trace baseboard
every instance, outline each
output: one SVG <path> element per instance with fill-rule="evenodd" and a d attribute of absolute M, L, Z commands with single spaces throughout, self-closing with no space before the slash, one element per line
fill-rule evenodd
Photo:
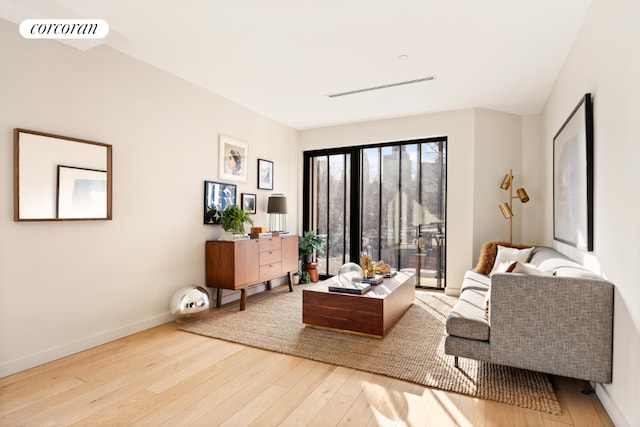
<path fill-rule="evenodd" d="M 73 342 L 50 348 L 18 359 L 0 363 L 0 378 L 50 362 L 118 339 L 137 333 L 174 320 L 168 311 L 167 313 L 116 329 L 105 332 Z M 222 303 L 225 304 L 240 299 L 240 291 L 223 296 Z M 248 295 L 252 295 L 266 290 L 266 285 L 257 285 L 249 289 Z M 282 279 L 271 282 L 273 287 L 279 286 L 285 284 L 286 280 Z"/>
<path fill-rule="evenodd" d="M 116 329 L 108 331 L 83 339 L 44 350 L 27 356 L 22 358 L 0 363 L 0 378 L 28 369 L 92 348 L 133 334 L 172 321 L 173 317 L 167 311 L 167 313 Z"/>
<path fill-rule="evenodd" d="M 617 406 L 615 402 L 609 394 L 607 389 L 601 384 L 597 383 L 595 388 L 596 394 L 602 405 L 612 421 L 615 426 L 622 427 L 631 426 Z"/>

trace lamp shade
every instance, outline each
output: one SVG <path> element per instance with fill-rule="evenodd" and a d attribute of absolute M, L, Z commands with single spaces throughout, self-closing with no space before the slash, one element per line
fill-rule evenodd
<path fill-rule="evenodd" d="M 529 197 L 524 188 L 518 188 L 516 191 L 516 192 L 522 203 L 525 203 L 529 201 Z"/>
<path fill-rule="evenodd" d="M 500 186 L 501 189 L 506 190 L 510 188 L 512 177 L 511 173 L 507 173 L 509 174 L 506 174 Z"/>
<path fill-rule="evenodd" d="M 281 194 L 274 194 L 268 198 L 267 213 L 280 214 L 287 214 L 287 204 L 286 197 Z"/>
<path fill-rule="evenodd" d="M 499 206 L 505 219 L 509 219 L 513 217 L 514 216 L 510 206 L 509 207 L 509 203 L 505 202 L 499 204 Z"/>

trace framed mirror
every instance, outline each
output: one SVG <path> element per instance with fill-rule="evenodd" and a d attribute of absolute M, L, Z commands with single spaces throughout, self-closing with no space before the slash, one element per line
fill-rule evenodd
<path fill-rule="evenodd" d="M 29 130 L 16 128 L 14 132 L 14 221 L 112 220 L 112 146 L 108 144 Z"/>

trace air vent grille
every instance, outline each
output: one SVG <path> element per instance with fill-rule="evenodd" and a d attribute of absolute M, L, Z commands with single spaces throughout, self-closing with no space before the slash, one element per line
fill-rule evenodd
<path fill-rule="evenodd" d="M 433 75 L 427 77 L 411 80 L 393 83 L 377 86 L 366 88 L 348 91 L 331 94 L 327 95 L 328 97 L 332 98 L 361 93 L 371 91 L 383 89 L 412 84 L 433 80 L 437 77 Z"/>

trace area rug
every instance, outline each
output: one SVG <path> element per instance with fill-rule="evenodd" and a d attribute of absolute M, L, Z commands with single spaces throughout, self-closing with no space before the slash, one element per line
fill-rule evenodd
<path fill-rule="evenodd" d="M 381 339 L 307 327 L 302 322 L 302 286 L 294 286 L 294 292 L 288 292 L 288 287 L 284 286 L 248 297 L 246 311 L 239 311 L 238 303 L 231 303 L 219 309 L 214 309 L 207 318 L 180 325 L 181 330 L 250 346 L 391 377 L 426 386 L 558 415 L 561 411 L 559 402 L 547 375 L 540 373 L 461 358 L 459 370 L 453 366 L 453 357 L 444 354 L 444 322 L 456 299 L 439 293 L 417 291 L 415 301 L 395 326 Z"/>

